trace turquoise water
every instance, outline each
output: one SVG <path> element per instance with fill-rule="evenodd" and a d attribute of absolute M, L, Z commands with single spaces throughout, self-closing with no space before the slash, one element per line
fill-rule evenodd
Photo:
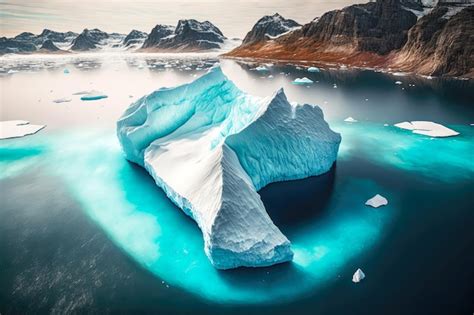
<path fill-rule="evenodd" d="M 271 217 L 292 243 L 295 257 L 292 263 L 267 268 L 220 271 L 213 268 L 204 253 L 201 234 L 194 222 L 172 204 L 144 170 L 124 160 L 113 126 L 114 117 L 108 117 L 107 112 L 120 113 L 112 90 L 104 90 L 110 98 L 85 105 L 78 100 L 67 106 L 81 117 L 89 111 L 105 121 L 81 121 L 80 126 L 72 124 L 65 126 L 54 115 L 55 108 L 48 108 L 49 113 L 25 118 L 32 120 L 46 117 L 49 126 L 36 136 L 0 141 L 0 182 L 3 200 L 0 229 L 0 277 L 5 280 L 0 286 L 0 310 L 31 310 L 45 296 L 51 296 L 42 304 L 43 310 L 107 311 L 132 310 L 185 313 L 194 310 L 211 313 L 256 312 L 264 310 L 285 314 L 291 309 L 303 313 L 343 311 L 339 299 L 352 303 L 355 311 L 360 313 L 368 304 L 375 315 L 389 306 L 393 313 L 413 309 L 421 302 L 409 296 L 429 296 L 422 312 L 469 309 L 473 275 L 471 268 L 473 232 L 463 227 L 474 222 L 472 194 L 474 190 L 474 128 L 464 122 L 474 116 L 467 106 L 463 116 L 456 105 L 434 103 L 438 120 L 449 117 L 447 125 L 461 133 L 457 138 L 434 139 L 385 125 L 387 104 L 381 108 L 349 104 L 357 95 L 370 93 L 359 86 L 356 93 L 342 72 L 339 83 L 338 102 L 327 110 L 331 126 L 343 136 L 337 164 L 328 174 L 299 181 L 272 184 L 262 189 L 261 196 Z M 329 94 L 335 77 L 326 80 L 328 87 L 296 87 L 289 93 L 305 101 L 313 93 Z M 377 209 L 366 207 L 364 202 L 377 193 L 387 197 L 390 205 Z M 359 78 L 370 86 L 371 78 L 386 79 L 385 92 L 395 89 L 387 75 L 362 72 Z M 443 95 L 431 91 L 418 91 L 391 101 L 417 100 L 423 92 L 433 100 L 443 100 Z M 368 278 L 356 286 L 350 281 L 356 268 L 363 268 Z M 346 108 L 366 118 L 357 123 L 346 123 L 341 120 L 349 115 Z M 268 79 L 257 78 L 262 90 L 270 89 Z M 439 306 L 435 303 L 439 295 L 453 303 Z M 255 76 L 254 72 L 233 72 L 242 78 Z M 120 101 L 122 109 L 129 102 L 127 90 Z M 448 271 L 449 265 L 456 268 L 451 277 L 438 275 Z M 437 287 L 425 287 L 434 279 L 438 279 Z M 88 255 L 95 257 L 85 264 L 81 257 Z M 48 264 L 48 270 L 36 269 L 38 264 Z M 61 286 L 70 281 L 77 284 L 74 288 Z M 190 80 L 189 76 L 179 75 L 174 80 Z M 88 73 L 84 81 L 102 74 Z M 160 80 L 167 80 L 172 74 L 166 72 Z M 410 111 L 399 110 L 401 115 L 410 116 Z M 380 97 L 375 88 L 371 98 Z M 7 114 L 15 113 L 14 108 L 8 107 Z M 92 244 L 98 248 L 84 252 Z M 394 307 L 401 300 L 405 306 Z M 422 268 L 415 273 L 413 265 Z M 42 217 L 37 225 L 36 216 Z"/>

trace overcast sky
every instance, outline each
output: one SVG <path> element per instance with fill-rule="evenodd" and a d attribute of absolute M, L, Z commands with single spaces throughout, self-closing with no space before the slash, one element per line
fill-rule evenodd
<path fill-rule="evenodd" d="M 105 31 L 127 33 L 132 29 L 136 29 L 149 32 L 155 24 L 168 24 L 175 25 L 180 18 L 194 18 L 198 20 L 208 20 L 215 24 L 228 37 L 243 37 L 256 21 L 262 16 L 277 12 L 288 18 L 292 18 L 301 23 L 306 23 L 327 11 L 346 6 L 350 4 L 365 1 L 349 0 L 226 0 L 208 0 L 204 1 L 190 0 L 140 0 L 136 1 L 114 0 L 0 0 L 0 30 L 1 36 L 12 36 L 24 31 L 39 33 L 45 28 L 61 31 L 71 30 L 78 32 L 85 28 L 99 28 Z"/>

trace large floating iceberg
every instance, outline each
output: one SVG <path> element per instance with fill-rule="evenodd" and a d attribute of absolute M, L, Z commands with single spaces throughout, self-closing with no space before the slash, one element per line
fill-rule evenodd
<path fill-rule="evenodd" d="M 117 123 L 117 134 L 127 159 L 144 167 L 175 204 L 196 221 L 202 231 L 206 253 L 213 265 L 220 270 L 244 266 L 267 266 L 292 260 L 293 255 L 289 241 L 273 223 L 266 211 L 257 191 L 271 182 L 298 179 L 327 172 L 335 162 L 341 137 L 329 128 L 319 107 L 307 105 L 291 106 L 282 89 L 270 97 L 262 98 L 246 94 L 240 90 L 224 75 L 219 67 L 215 67 L 202 77 L 191 83 L 173 88 L 162 88 L 138 100 L 129 107 Z"/>

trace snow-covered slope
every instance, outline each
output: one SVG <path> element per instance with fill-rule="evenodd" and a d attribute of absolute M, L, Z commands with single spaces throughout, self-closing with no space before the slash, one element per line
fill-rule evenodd
<path fill-rule="evenodd" d="M 249 95 L 241 91 L 217 68 L 212 68 L 209 73 L 189 84 L 169 89 L 164 88 L 142 98 L 130 106 L 117 123 L 117 133 L 127 159 L 144 166 L 172 201 L 196 221 L 202 231 L 207 255 L 216 268 L 227 269 L 242 266 L 266 266 L 291 260 L 293 256 L 289 241 L 272 222 L 257 192 L 261 188 L 271 182 L 301 178 L 326 172 L 335 161 L 340 141 L 340 135 L 332 131 L 324 120 L 322 110 L 314 105 L 291 106 L 282 90 L 277 91 L 272 97 L 262 98 Z"/>

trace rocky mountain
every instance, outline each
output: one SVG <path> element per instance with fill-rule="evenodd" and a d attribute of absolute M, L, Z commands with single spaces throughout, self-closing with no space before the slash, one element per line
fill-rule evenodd
<path fill-rule="evenodd" d="M 53 52 L 60 51 L 60 49 L 54 44 L 52 40 L 49 39 L 44 42 L 43 43 L 40 49 L 41 50 L 50 51 L 48 52 Z"/>
<path fill-rule="evenodd" d="M 141 46 L 142 46 L 144 42 L 147 38 L 148 34 L 144 32 L 136 30 L 132 30 L 124 39 L 122 43 L 124 47 Z"/>
<path fill-rule="evenodd" d="M 311 61 L 327 63 L 338 63 L 356 66 L 388 68 L 411 71 L 428 75 L 469 75 L 472 71 L 472 53 L 474 36 L 473 27 L 472 0 L 441 0 L 437 2 L 422 0 L 377 0 L 377 2 L 353 5 L 340 10 L 331 11 L 296 30 L 275 38 L 265 38 L 252 42 L 243 44 L 226 55 L 232 57 L 241 57 Z"/>
<path fill-rule="evenodd" d="M 441 5 L 436 7 L 433 11 L 425 16 L 421 17 L 417 24 L 409 32 L 407 42 L 401 51 L 397 53 L 391 62 L 392 67 L 405 71 L 412 71 L 437 76 L 442 75 L 474 77 L 474 6 L 464 8 Z"/>
<path fill-rule="evenodd" d="M 100 44 L 106 39 L 110 37 L 108 34 L 98 29 L 91 29 L 93 30 L 84 29 L 82 33 L 77 36 L 73 41 L 70 49 L 74 51 L 85 51 L 97 49 Z"/>
<path fill-rule="evenodd" d="M 248 32 L 243 41 L 241 45 L 249 45 L 265 40 L 272 39 L 295 29 L 302 26 L 295 21 L 290 19 L 286 19 L 277 13 L 274 14 L 274 15 L 262 17 L 253 27 L 250 32 Z"/>
<path fill-rule="evenodd" d="M 174 27 L 169 25 L 164 25 L 158 24 L 153 28 L 148 36 L 144 42 L 142 48 L 149 48 L 156 47 L 162 39 L 173 34 L 174 34 Z"/>
<path fill-rule="evenodd" d="M 24 41 L 15 39 L 10 39 L 5 37 L 1 37 L 0 40 L 0 54 L 15 53 L 29 53 L 37 51 L 37 47 L 33 44 L 29 42 Z"/>
<path fill-rule="evenodd" d="M 200 22 L 193 19 L 187 20 L 180 20 L 174 30 L 165 25 L 157 25 L 151 32 L 144 44 L 142 48 L 157 50 L 189 51 L 204 50 L 220 48 L 226 38 L 218 28 L 209 21 Z"/>

